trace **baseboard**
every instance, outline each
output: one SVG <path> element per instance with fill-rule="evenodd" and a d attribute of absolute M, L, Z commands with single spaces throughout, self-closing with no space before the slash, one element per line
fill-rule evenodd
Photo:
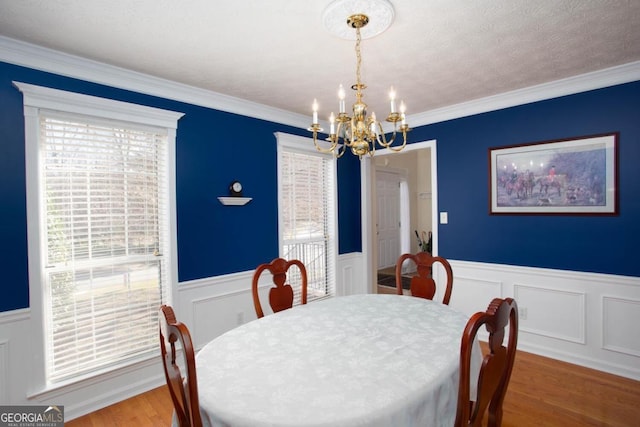
<path fill-rule="evenodd" d="M 552 348 L 545 346 L 540 346 L 525 342 L 521 343 L 519 340 L 518 346 L 518 350 L 557 360 L 616 375 L 638 381 L 640 381 L 640 369 L 635 369 L 630 366 L 621 365 L 609 362 L 605 360 L 597 359 L 575 354 L 558 351 Z"/>
<path fill-rule="evenodd" d="M 90 413 L 154 389 L 166 384 L 165 380 L 163 376 L 156 377 L 143 380 L 114 389 L 108 392 L 71 405 L 65 405 L 65 421 L 70 421 Z"/>

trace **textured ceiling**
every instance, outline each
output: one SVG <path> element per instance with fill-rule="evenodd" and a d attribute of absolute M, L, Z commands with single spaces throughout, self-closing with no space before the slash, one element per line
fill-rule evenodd
<path fill-rule="evenodd" d="M 180 1 L 172 0 L 0 0 L 0 35 L 132 70 L 301 114 L 310 114 L 312 98 L 318 98 L 322 118 L 337 107 L 337 87 L 341 82 L 346 88 L 355 82 L 354 42 L 336 37 L 326 30 L 322 22 L 323 10 L 332 0 L 241 0 L 227 1 L 201 0 Z M 388 114 L 387 93 L 389 86 L 394 86 L 407 105 L 409 115 L 578 75 L 640 60 L 640 0 L 623 0 L 392 0 L 395 16 L 390 28 L 378 36 L 362 41 L 362 80 L 368 85 L 364 100 L 380 117 Z"/>

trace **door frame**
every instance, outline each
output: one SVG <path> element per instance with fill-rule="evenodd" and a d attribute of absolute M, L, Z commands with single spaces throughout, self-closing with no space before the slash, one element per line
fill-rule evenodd
<path fill-rule="evenodd" d="M 363 262 L 363 278 L 368 293 L 374 293 L 374 287 L 376 283 L 376 275 L 374 257 L 376 253 L 374 246 L 378 240 L 375 231 L 375 224 L 372 213 L 375 208 L 372 198 L 372 182 L 371 175 L 373 166 L 370 156 L 362 156 L 361 161 L 361 225 Z M 436 139 L 409 144 L 402 150 L 404 152 L 428 148 L 430 149 L 431 169 L 432 229 L 432 252 L 435 257 L 438 253 L 438 224 L 437 163 Z M 394 155 L 392 151 L 388 149 L 376 150 L 376 156 Z"/>

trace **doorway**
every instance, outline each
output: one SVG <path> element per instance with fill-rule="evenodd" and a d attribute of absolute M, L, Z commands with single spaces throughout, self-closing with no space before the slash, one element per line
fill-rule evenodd
<path fill-rule="evenodd" d="M 361 187 L 362 191 L 363 227 L 363 248 L 365 265 L 365 281 L 370 284 L 368 292 L 378 293 L 377 279 L 379 268 L 388 268 L 392 273 L 395 262 L 401 253 L 410 252 L 418 252 L 418 242 L 414 235 L 432 232 L 432 254 L 437 255 L 438 240 L 437 231 L 437 191 L 436 140 L 408 144 L 402 152 L 398 153 L 387 150 L 376 150 L 376 155 L 372 158 L 366 158 L 362 163 Z M 397 213 L 399 220 L 399 236 L 396 243 L 384 234 L 394 217 L 395 210 L 380 208 L 381 204 L 395 203 L 393 199 L 400 196 L 391 194 L 391 189 L 386 186 L 380 187 L 379 181 L 384 181 L 394 174 L 402 181 L 404 173 L 407 187 L 406 198 L 401 198 Z M 384 238 L 379 238 L 381 231 Z"/>
<path fill-rule="evenodd" d="M 395 284 L 395 264 L 400 254 L 410 250 L 409 244 L 405 231 L 410 225 L 408 169 L 398 169 L 376 164 L 375 169 L 375 188 L 377 255 L 377 278 L 378 290 L 391 291 Z"/>
<path fill-rule="evenodd" d="M 406 177 L 400 172 L 376 167 L 376 217 L 378 258 L 377 269 L 393 267 L 400 253 L 403 249 L 401 243 L 401 234 L 402 228 L 407 226 L 403 218 L 406 214 L 405 204 L 401 203 L 401 199 L 407 198 L 401 194 L 406 187 Z"/>

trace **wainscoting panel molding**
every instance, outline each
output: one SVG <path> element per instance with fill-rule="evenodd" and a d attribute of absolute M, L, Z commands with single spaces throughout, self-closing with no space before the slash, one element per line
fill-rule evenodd
<path fill-rule="evenodd" d="M 342 269 L 342 281 L 343 285 L 340 290 L 336 289 L 336 294 L 344 296 L 345 295 L 350 295 L 355 293 L 354 287 L 354 272 L 352 267 L 349 266 Z"/>
<path fill-rule="evenodd" d="M 256 318 L 251 292 L 251 282 L 253 275 L 253 271 L 242 272 L 179 283 L 177 299 L 180 310 L 177 314 L 190 329 L 196 350 L 197 350 L 216 337 L 233 328 Z"/>
<path fill-rule="evenodd" d="M 479 311 L 485 311 L 488 305 L 494 297 L 499 297 L 503 294 L 502 287 L 502 283 L 499 281 L 473 278 L 473 276 L 460 275 L 454 270 L 454 279 L 450 306 L 470 316 Z M 438 289 L 438 295 L 441 301 L 445 289 Z M 439 283 L 443 283 L 446 279 L 443 274 Z"/>
<path fill-rule="evenodd" d="M 625 299 L 606 296 L 602 300 L 603 322 L 603 348 L 607 350 L 618 352 L 638 357 L 640 358 L 640 333 L 638 333 L 636 328 L 640 325 L 640 300 Z M 627 325 L 633 325 L 635 332 L 629 333 Z"/>
<path fill-rule="evenodd" d="M 514 297 L 518 303 L 520 316 L 519 330 L 526 332 L 573 342 L 585 345 L 586 328 L 585 321 L 585 292 L 570 292 L 549 288 L 518 284 L 514 284 Z"/>
<path fill-rule="evenodd" d="M 192 301 L 193 320 L 194 318 L 192 337 L 196 349 L 199 349 L 207 343 L 218 336 L 248 321 L 256 318 L 253 307 L 251 290 L 238 290 L 238 291 L 226 293 L 209 297 L 198 299 Z M 251 301 L 250 312 L 247 307 L 249 305 L 246 301 Z"/>
<path fill-rule="evenodd" d="M 5 403 L 9 403 L 9 389 L 10 385 L 9 374 L 9 340 L 0 340 L 0 402 Z"/>
<path fill-rule="evenodd" d="M 374 288 L 375 283 L 366 283 L 364 276 L 364 264 L 363 253 L 356 253 L 339 255 L 336 267 L 336 295 L 340 296 L 356 294 L 371 293 Z"/>
<path fill-rule="evenodd" d="M 514 297 L 518 303 L 519 311 L 519 332 L 518 349 L 635 379 L 640 381 L 640 334 L 635 330 L 640 322 L 640 278 L 602 274 L 450 260 L 454 273 L 454 288 L 451 305 L 470 315 L 469 307 L 479 307 L 471 311 L 483 311 L 493 297 Z"/>

